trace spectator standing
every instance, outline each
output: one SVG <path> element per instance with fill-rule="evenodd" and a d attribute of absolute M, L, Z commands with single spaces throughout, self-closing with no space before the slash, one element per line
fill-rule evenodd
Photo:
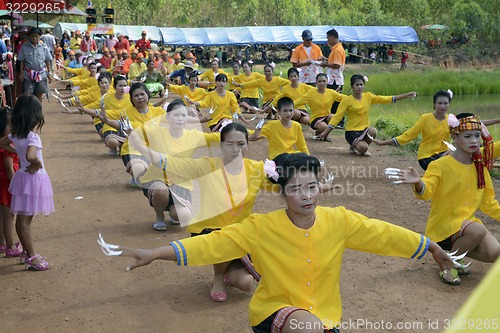
<path fill-rule="evenodd" d="M 40 37 L 41 40 L 46 46 L 48 48 L 51 55 L 54 60 L 54 57 L 56 42 L 55 38 L 52 35 L 48 29 L 47 29 L 44 34 Z M 50 64 L 50 68 L 53 69 L 53 62 L 51 59 Z"/>
<path fill-rule="evenodd" d="M 36 95 L 41 103 L 43 94 L 48 93 L 48 85 L 51 81 L 50 74 L 50 62 L 54 59 L 46 46 L 40 43 L 40 37 L 42 33 L 39 28 L 31 28 L 28 35 L 30 39 L 22 45 L 18 56 L 21 71 L 20 80 L 23 84 L 23 93 Z"/>
<path fill-rule="evenodd" d="M 135 44 L 136 47 L 141 53 L 146 54 L 146 51 L 150 49 L 151 49 L 151 45 L 150 41 L 146 38 L 147 34 L 147 32 L 146 31 L 142 31 L 141 35 L 141 39 L 138 40 Z"/>
<path fill-rule="evenodd" d="M 302 35 L 303 43 L 296 47 L 292 54 L 290 61 L 295 68 L 300 68 L 299 77 L 299 82 L 314 86 L 316 81 L 316 76 L 322 71 L 315 62 L 320 60 L 323 58 L 323 54 L 319 46 L 312 42 L 313 38 L 312 34 L 310 30 L 303 30 Z"/>
<path fill-rule="evenodd" d="M 111 34 L 109 34 L 107 38 L 106 38 L 104 42 L 104 46 L 106 47 L 110 50 L 115 47 L 115 46 L 118 41 L 118 39 Z"/>
<path fill-rule="evenodd" d="M 91 35 L 89 31 L 87 31 L 84 38 L 81 42 L 80 47 L 80 51 L 81 51 L 83 55 L 87 56 L 91 54 L 92 53 L 97 51 L 97 46 L 94 39 L 90 37 L 92 36 Z"/>
<path fill-rule="evenodd" d="M 75 50 L 76 53 L 78 50 L 79 52 L 82 39 L 81 38 L 81 32 L 78 30 L 77 29 L 74 33 L 74 37 L 73 35 L 70 39 L 70 46 L 71 50 Z"/>
<path fill-rule="evenodd" d="M 323 65 L 327 67 L 327 71 L 328 83 L 327 88 L 336 90 L 337 92 L 342 93 L 344 81 L 343 71 L 345 66 L 346 54 L 341 42 L 340 43 L 338 32 L 334 29 L 332 29 L 327 32 L 327 42 L 331 49 L 330 54 L 327 60 L 323 59 L 324 60 Z M 335 101 L 332 106 L 331 111 L 332 114 L 335 114 L 340 103 L 341 102 Z M 343 118 L 337 125 L 339 128 L 343 128 L 344 124 Z"/>

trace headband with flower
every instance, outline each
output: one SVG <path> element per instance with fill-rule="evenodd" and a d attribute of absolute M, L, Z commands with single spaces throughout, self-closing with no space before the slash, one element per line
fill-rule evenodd
<path fill-rule="evenodd" d="M 272 160 L 266 159 L 264 165 L 264 171 L 265 171 L 268 178 L 272 179 L 276 182 L 277 182 L 279 178 L 279 174 L 277 171 L 276 163 Z"/>

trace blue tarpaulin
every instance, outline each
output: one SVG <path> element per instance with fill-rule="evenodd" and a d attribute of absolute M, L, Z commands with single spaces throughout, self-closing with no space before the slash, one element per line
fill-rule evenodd
<path fill-rule="evenodd" d="M 159 28 L 162 36 L 164 44 L 177 45 L 202 46 L 242 45 L 251 44 L 296 44 L 302 42 L 301 34 L 303 30 L 307 29 L 311 30 L 315 43 L 319 44 L 326 43 L 326 32 L 334 27 L 338 31 L 340 40 L 347 43 L 375 43 L 402 44 L 419 43 L 417 32 L 411 27 L 407 26 L 262 26 L 250 26 L 248 27 L 210 28 Z"/>
<path fill-rule="evenodd" d="M 326 32 L 333 28 L 337 29 L 341 41 L 347 43 L 373 43 L 404 44 L 419 43 L 417 32 L 411 26 L 260 26 L 213 28 L 187 28 L 140 26 L 128 26 L 114 25 L 114 31 L 126 34 L 133 40 L 139 39 L 141 30 L 146 30 L 148 38 L 152 38 L 156 42 L 171 45 L 206 46 L 214 46 L 260 44 L 298 44 L 302 42 L 301 34 L 303 30 L 308 29 L 312 32 L 315 44 L 326 43 Z M 86 30 L 86 24 L 57 23 L 55 27 L 55 34 L 60 37 L 64 30 Z"/>

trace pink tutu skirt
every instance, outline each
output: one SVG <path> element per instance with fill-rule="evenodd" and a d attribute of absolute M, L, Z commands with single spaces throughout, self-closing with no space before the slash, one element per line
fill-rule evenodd
<path fill-rule="evenodd" d="M 44 172 L 38 172 L 33 174 L 20 170 L 14 174 L 10 184 L 9 191 L 12 195 L 11 208 L 11 213 L 16 214 L 30 216 L 42 214 L 45 215 L 49 215 L 55 211 L 53 197 L 53 192 L 51 182 L 48 174 Z"/>

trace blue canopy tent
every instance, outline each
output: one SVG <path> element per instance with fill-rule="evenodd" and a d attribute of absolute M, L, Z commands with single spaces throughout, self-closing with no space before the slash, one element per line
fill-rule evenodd
<path fill-rule="evenodd" d="M 306 29 L 311 30 L 314 38 L 314 42 L 318 44 L 326 43 L 326 32 L 334 27 L 338 31 L 340 40 L 347 43 L 373 43 L 404 44 L 419 43 L 417 32 L 411 27 L 407 26 L 261 26 L 249 26 L 247 27 L 211 28 L 159 28 L 163 39 L 163 44 L 176 45 L 203 46 L 243 45 L 250 44 L 297 44 L 302 42 L 301 35 L 302 31 Z"/>
<path fill-rule="evenodd" d="M 260 26 L 213 28 L 187 28 L 140 26 L 132 26 L 114 25 L 114 31 L 127 35 L 133 40 L 140 39 L 142 30 L 146 30 L 148 38 L 156 42 L 161 42 L 168 45 L 213 46 L 258 44 L 298 44 L 302 42 L 301 35 L 302 31 L 306 29 L 311 30 L 315 43 L 320 44 L 326 43 L 326 32 L 334 27 L 338 31 L 340 40 L 347 43 L 373 43 L 404 44 L 419 43 L 417 32 L 411 27 L 407 26 Z M 57 23 L 54 29 L 56 36 L 60 37 L 63 31 L 86 30 L 87 24 Z"/>

